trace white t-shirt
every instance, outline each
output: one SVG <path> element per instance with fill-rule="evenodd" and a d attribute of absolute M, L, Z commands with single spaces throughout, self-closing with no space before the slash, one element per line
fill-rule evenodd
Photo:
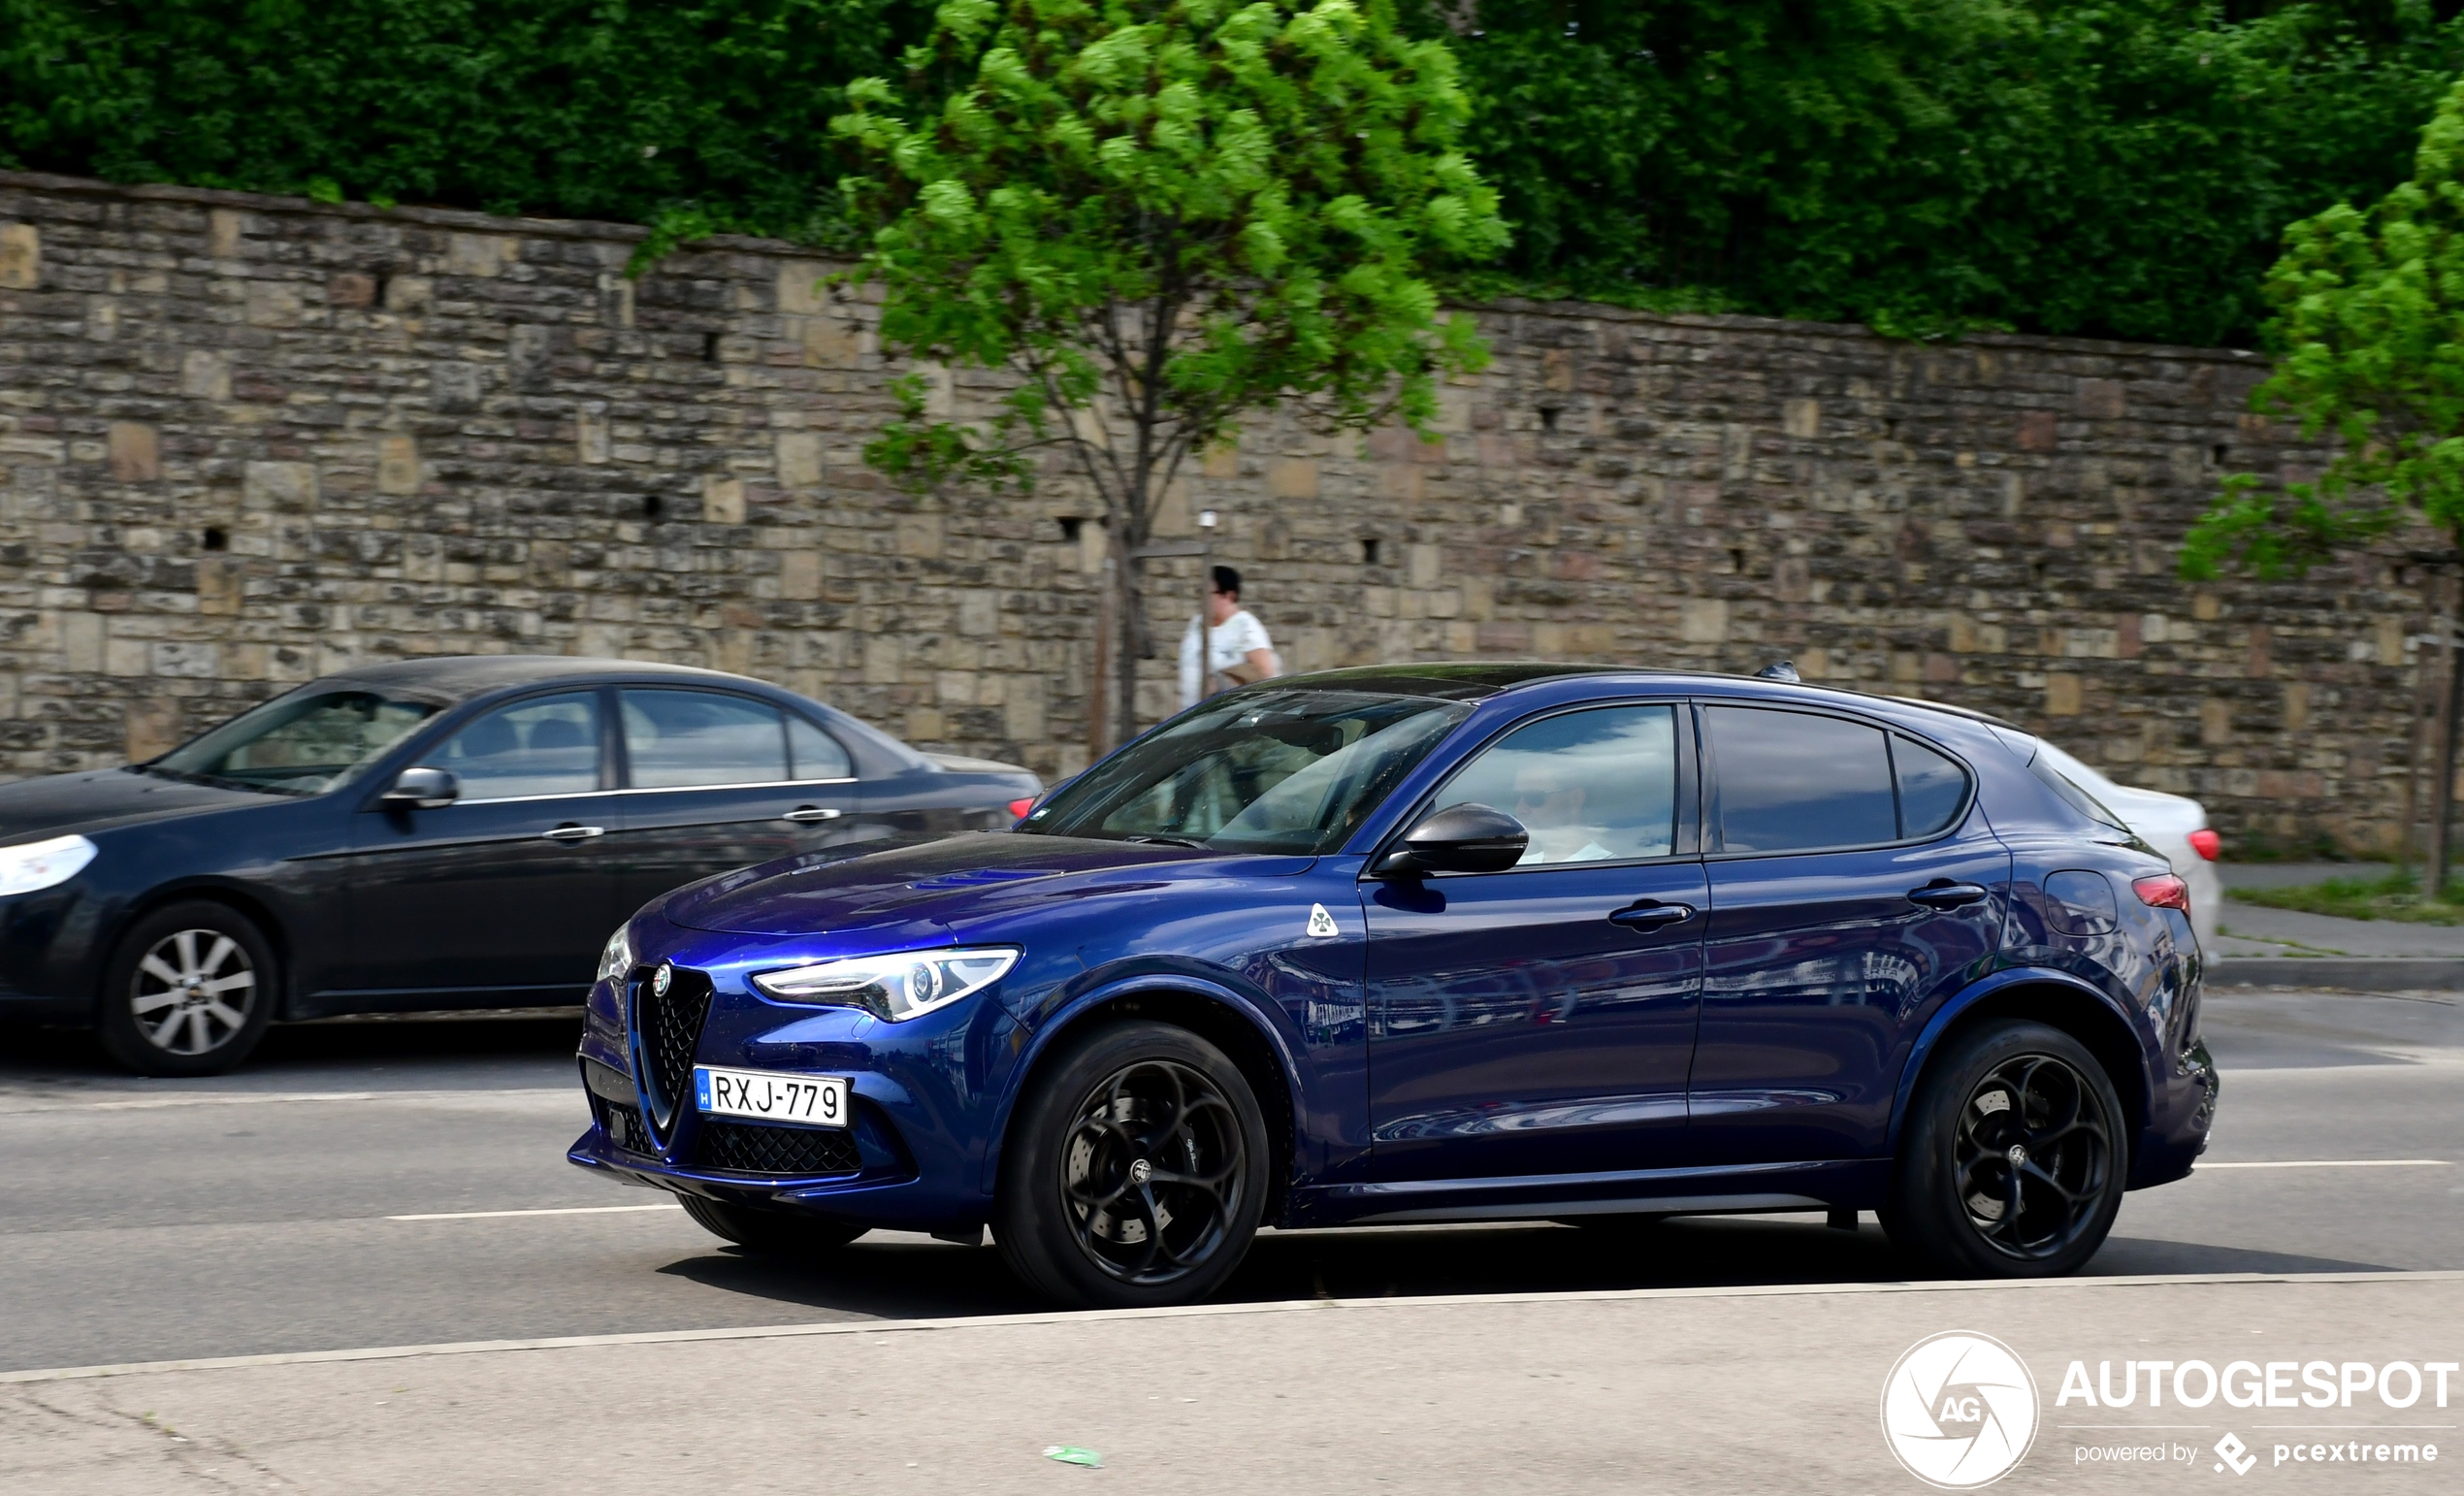
<path fill-rule="evenodd" d="M 1210 642 L 1211 671 L 1221 671 L 1245 663 L 1249 651 L 1274 649 L 1268 634 L 1252 614 L 1243 608 L 1213 629 Z M 1199 698 L 1198 666 L 1200 620 L 1193 614 L 1184 633 L 1180 651 L 1180 690 L 1183 706 L 1195 705 Z"/>

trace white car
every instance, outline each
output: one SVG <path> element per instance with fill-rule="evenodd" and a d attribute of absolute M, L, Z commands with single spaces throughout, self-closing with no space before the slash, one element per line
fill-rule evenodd
<path fill-rule="evenodd" d="M 2179 876 L 2188 885 L 2192 926 L 2203 951 L 2213 952 L 2218 941 L 2222 887 L 2214 864 L 2221 849 L 2221 838 L 2210 828 L 2202 804 L 2186 797 L 2119 785 L 2050 742 L 2040 738 L 2041 751 L 2055 768 L 2119 816 L 2129 829 L 2166 857 Z"/>

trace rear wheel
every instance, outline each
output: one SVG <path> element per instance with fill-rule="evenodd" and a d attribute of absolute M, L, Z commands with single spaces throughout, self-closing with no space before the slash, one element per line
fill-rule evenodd
<path fill-rule="evenodd" d="M 994 1232 L 1005 1260 L 1030 1285 L 1051 1297 L 1086 1307 L 1139 1307 L 1190 1302 L 1215 1291 L 1238 1266 L 1252 1241 L 1264 1207 L 1270 1154 L 1262 1112 L 1245 1077 L 1218 1048 L 1187 1030 L 1151 1023 L 1126 1023 L 1090 1031 L 1054 1057 L 1022 1101 L 1006 1139 Z"/>
<path fill-rule="evenodd" d="M 2039 1023 L 2009 1021 L 1990 1024 L 1957 1037 L 1921 1081 L 1908 1120 L 1884 1224 L 1897 1243 L 1943 1270 L 1963 1277 L 2055 1277 L 2077 1270 L 2102 1246 L 2118 1213 L 2125 1182 L 2127 1147 L 2122 1107 L 2102 1067 L 2072 1036 Z"/>
<path fill-rule="evenodd" d="M 126 933 L 106 965 L 98 1015 L 98 1033 L 107 1050 L 122 1064 L 144 1075 L 197 1076 L 219 1073 L 239 1064 L 263 1039 L 276 996 L 276 964 L 268 942 L 253 923 L 227 905 L 204 900 L 170 904 L 144 917 Z"/>
<path fill-rule="evenodd" d="M 867 1228 L 818 1217 L 719 1202 L 693 1195 L 677 1196 L 689 1217 L 713 1234 L 760 1254 L 789 1257 L 807 1257 L 841 1249 L 864 1234 Z"/>

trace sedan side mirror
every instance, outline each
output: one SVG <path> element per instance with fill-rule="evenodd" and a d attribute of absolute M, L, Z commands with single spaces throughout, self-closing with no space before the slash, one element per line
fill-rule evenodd
<path fill-rule="evenodd" d="M 438 808 L 454 802 L 459 797 L 458 778 L 453 772 L 430 766 L 413 766 L 404 770 L 380 799 L 379 804 L 388 808 Z"/>
<path fill-rule="evenodd" d="M 1385 878 L 1415 878 L 1431 872 L 1496 872 L 1517 865 L 1528 848 L 1529 832 L 1515 817 L 1485 804 L 1467 802 L 1442 809 L 1422 819 L 1403 838 L 1400 846 L 1376 864 L 1375 875 Z"/>

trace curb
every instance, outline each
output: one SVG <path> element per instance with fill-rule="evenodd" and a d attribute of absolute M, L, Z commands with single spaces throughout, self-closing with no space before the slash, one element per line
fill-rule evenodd
<path fill-rule="evenodd" d="M 2360 992 L 2464 991 L 2464 958 L 2323 958 L 2259 957 L 2213 959 L 2205 965 L 2206 984 L 2215 987 L 2325 989 Z"/>

